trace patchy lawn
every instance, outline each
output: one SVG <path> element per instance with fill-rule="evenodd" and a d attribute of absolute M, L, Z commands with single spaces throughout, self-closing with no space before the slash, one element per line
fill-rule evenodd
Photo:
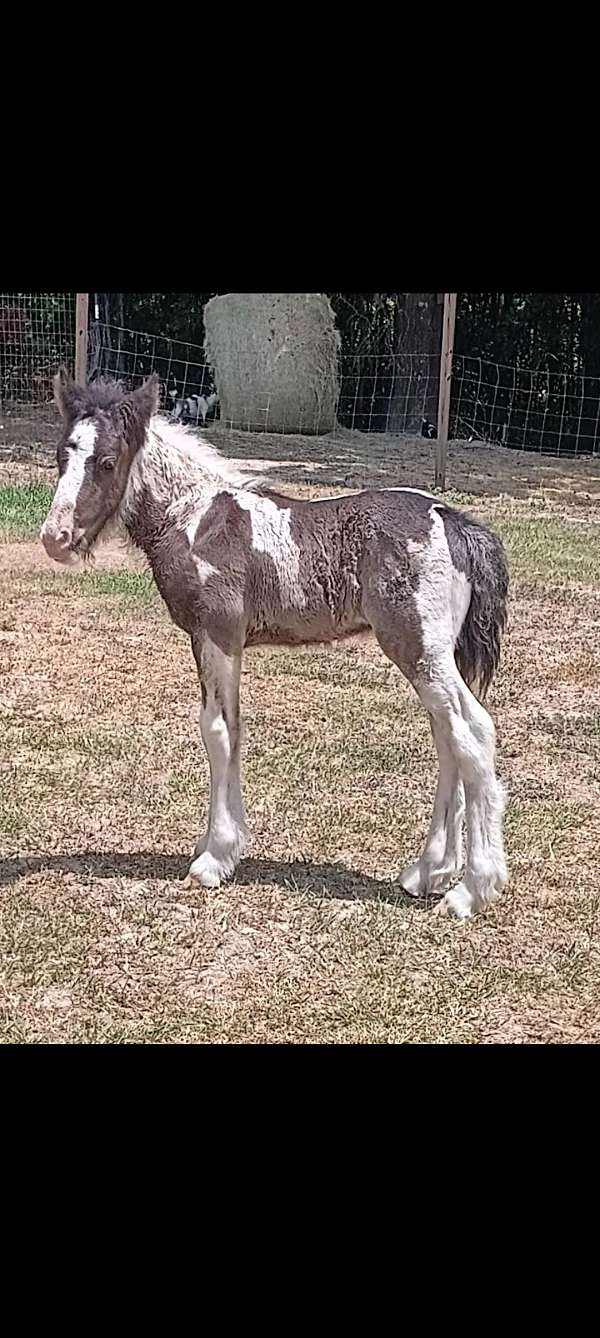
<path fill-rule="evenodd" d="M 495 523 L 505 539 L 513 568 L 510 626 L 490 706 L 499 729 L 499 770 L 510 791 L 505 830 L 511 879 L 508 891 L 488 914 L 465 923 L 439 919 L 400 893 L 391 879 L 423 844 L 433 801 L 435 765 L 427 721 L 410 687 L 368 639 L 335 649 L 257 650 L 246 655 L 242 687 L 247 733 L 243 764 L 252 843 L 233 883 L 216 892 L 181 887 L 192 843 L 206 822 L 207 770 L 197 728 L 198 684 L 187 639 L 172 626 L 139 558 L 113 546 L 101 552 L 94 569 L 61 571 L 48 562 L 34 536 L 45 512 L 52 471 L 13 462 L 0 466 L 0 717 L 0 1040 L 18 1042 L 391 1042 L 598 1041 L 600 1037 L 599 879 L 600 802 L 600 470 L 593 464 L 560 466 L 505 452 L 462 450 L 467 462 L 450 496 Z M 297 443 L 287 438 L 273 467 L 277 485 L 309 496 L 345 486 L 347 459 L 328 460 L 323 489 L 317 483 L 320 443 L 302 460 Z M 396 455 L 386 476 L 379 454 L 375 464 L 382 481 L 417 483 L 414 473 L 400 474 Z M 245 451 L 269 460 L 270 442 L 254 437 Z"/>
<path fill-rule="evenodd" d="M 32 536 L 39 530 L 47 513 L 53 490 L 47 483 L 33 481 L 24 483 L 4 483 L 0 482 L 0 543 L 11 539 Z"/>

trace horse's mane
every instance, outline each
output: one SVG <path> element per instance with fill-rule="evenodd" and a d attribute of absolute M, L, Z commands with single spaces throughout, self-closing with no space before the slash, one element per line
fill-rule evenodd
<path fill-rule="evenodd" d="M 170 420 L 159 413 L 150 420 L 149 434 L 162 446 L 177 452 L 185 469 L 190 471 L 192 476 L 198 470 L 215 481 L 221 481 L 225 484 L 240 489 L 256 491 L 267 485 L 265 478 L 242 469 L 189 427 Z"/>

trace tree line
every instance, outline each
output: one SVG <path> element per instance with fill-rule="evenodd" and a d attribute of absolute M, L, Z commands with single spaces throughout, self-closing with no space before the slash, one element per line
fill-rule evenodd
<path fill-rule="evenodd" d="M 529 369 L 555 371 L 600 378 L 600 293 L 458 293 L 455 351 L 460 355 L 476 356 Z M 389 293 L 329 293 L 346 354 L 357 356 L 428 352 L 436 342 L 441 318 L 441 294 Z M 214 293 L 135 294 L 100 294 L 101 320 L 202 345 L 204 336 L 203 309 Z"/>
<path fill-rule="evenodd" d="M 600 402 L 600 293 L 500 293 L 458 293 L 451 428 L 455 435 L 476 435 L 514 445 L 571 451 L 600 448 L 597 419 Z M 369 430 L 418 430 L 422 416 L 436 422 L 443 294 L 432 293 L 329 293 L 342 341 L 340 419 L 344 425 Z M 203 362 L 203 309 L 214 293 L 90 294 L 91 325 L 118 327 L 161 339 L 161 346 L 174 339 L 199 346 L 196 361 Z M 26 337 L 32 365 L 37 356 L 33 346 L 39 344 L 40 361 L 65 344 L 65 294 L 35 294 L 36 322 L 28 322 L 25 337 L 15 317 L 0 322 L 0 393 L 8 397 L 19 371 L 20 342 Z M 143 363 L 151 361 L 151 343 L 135 345 Z M 21 296 L 25 302 L 33 296 L 14 294 L 10 300 L 17 309 Z M 179 350 L 172 360 L 172 375 L 177 381 Z"/>
<path fill-rule="evenodd" d="M 561 449 L 568 453 L 599 448 L 597 421 L 600 400 L 600 293 L 459 293 L 454 347 L 456 380 L 451 407 L 451 431 L 458 436 L 473 435 L 535 449 Z M 422 417 L 436 422 L 443 295 L 434 293 L 329 293 L 342 341 L 340 421 L 348 426 L 370 430 L 418 430 Z M 104 320 L 118 319 L 126 326 L 201 345 L 203 341 L 203 309 L 213 293 L 141 294 L 105 295 Z"/>

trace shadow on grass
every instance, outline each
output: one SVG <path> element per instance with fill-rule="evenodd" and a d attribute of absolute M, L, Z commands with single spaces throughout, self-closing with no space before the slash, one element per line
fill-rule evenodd
<path fill-rule="evenodd" d="M 242 860 L 228 886 L 234 895 L 236 887 L 258 884 L 286 887 L 300 894 L 311 894 L 321 898 L 362 901 L 382 901 L 394 905 L 411 905 L 416 909 L 429 910 L 433 899 L 416 900 L 405 893 L 399 884 L 350 869 L 341 863 L 322 863 L 300 860 L 281 861 L 249 857 Z M 0 884 L 9 884 L 20 877 L 45 871 L 73 873 L 84 879 L 130 878 L 135 880 L 180 882 L 185 878 L 189 865 L 189 855 L 163 855 L 151 852 L 89 852 L 76 855 L 62 854 L 35 855 L 0 859 Z"/>

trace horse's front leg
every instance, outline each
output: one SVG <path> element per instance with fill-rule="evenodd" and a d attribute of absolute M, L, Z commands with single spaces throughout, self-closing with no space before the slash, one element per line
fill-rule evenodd
<path fill-rule="evenodd" d="M 192 644 L 201 682 L 202 702 L 200 721 L 201 733 L 208 757 L 210 772 L 210 795 L 208 829 L 206 835 L 198 841 L 193 853 L 194 857 L 189 872 L 189 879 L 208 887 L 215 887 L 232 875 L 246 844 L 247 834 L 242 804 L 240 770 L 241 728 L 239 704 L 241 653 L 225 654 L 207 635 Z"/>

